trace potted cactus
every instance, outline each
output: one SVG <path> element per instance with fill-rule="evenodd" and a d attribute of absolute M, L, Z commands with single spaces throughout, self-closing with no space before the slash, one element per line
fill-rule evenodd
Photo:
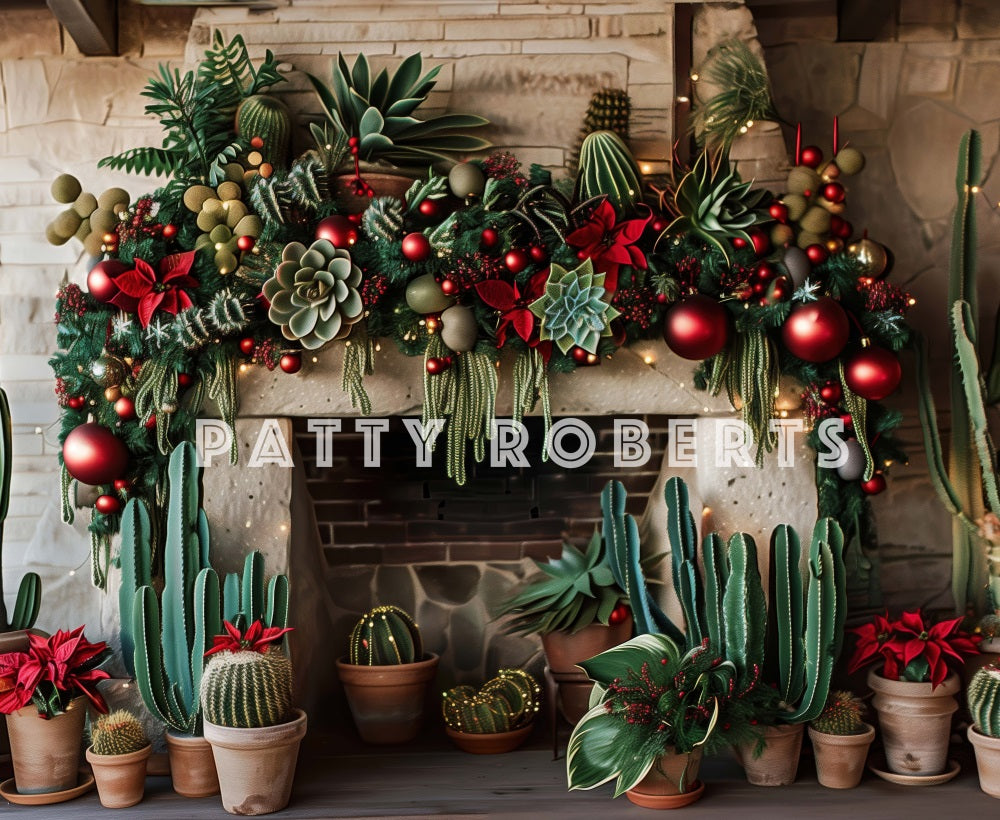
<path fill-rule="evenodd" d="M 967 731 L 968 737 L 975 750 L 981 790 L 991 796 L 1000 798 L 1000 666 L 993 663 L 980 669 L 973 677 L 967 691 L 967 700 L 972 722 Z"/>
<path fill-rule="evenodd" d="M 574 724 L 586 713 L 592 684 L 579 667 L 579 663 L 627 640 L 632 634 L 632 619 L 626 603 L 627 597 L 615 580 L 601 535 L 595 531 L 584 552 L 564 541 L 561 557 L 535 563 L 541 574 L 527 583 L 518 593 L 498 608 L 496 616 L 515 615 L 504 627 L 509 632 L 540 635 L 549 670 L 559 687 L 559 708 L 566 719 Z"/>
<path fill-rule="evenodd" d="M 102 716 L 92 723 L 90 730 L 91 745 L 86 751 L 86 759 L 92 766 L 101 804 L 107 808 L 126 808 L 137 804 L 143 800 L 147 761 L 153 750 L 138 719 L 131 713 L 125 710 L 118 710 Z"/>
<path fill-rule="evenodd" d="M 439 660 L 439 655 L 424 652 L 419 629 L 411 616 L 396 606 L 378 606 L 363 615 L 352 630 L 347 657 L 338 659 L 337 670 L 345 691 L 355 724 L 363 741 L 375 744 L 394 744 L 408 742 L 416 737 L 423 721 L 427 688 L 435 675 Z"/>
<path fill-rule="evenodd" d="M 255 621 L 244 631 L 228 622 L 224 623 L 225 633 L 214 638 L 200 686 L 205 738 L 211 745 L 219 778 L 223 806 L 229 814 L 258 815 L 281 811 L 289 803 L 299 747 L 308 727 L 305 711 L 292 707 L 293 674 L 290 658 L 276 645 L 290 629 L 264 627 L 261 621 Z"/>
<path fill-rule="evenodd" d="M 539 709 L 540 686 L 532 676 L 521 668 L 500 669 L 497 675 L 478 690 L 469 686 L 458 686 L 442 693 L 442 712 L 446 726 L 446 733 L 461 750 L 475 754 L 494 754 L 512 751 L 522 744 L 530 733 Z"/>
<path fill-rule="evenodd" d="M 874 728 L 861 719 L 865 709 L 864 703 L 849 691 L 833 691 L 828 697 L 826 705 L 820 715 L 810 723 L 808 730 L 814 753 L 818 780 L 821 785 L 830 788 L 853 788 L 857 786 L 863 773 L 868 751 L 875 735 Z"/>

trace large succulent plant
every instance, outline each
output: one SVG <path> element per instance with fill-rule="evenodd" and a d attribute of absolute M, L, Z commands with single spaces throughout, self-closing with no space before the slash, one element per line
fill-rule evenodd
<path fill-rule="evenodd" d="M 331 340 L 346 338 L 354 324 L 363 316 L 363 304 L 359 290 L 362 274 L 347 250 L 336 248 L 329 240 L 319 239 L 307 249 L 302 243 L 292 242 L 286 246 L 274 275 L 263 285 L 263 294 L 270 302 L 269 319 L 280 327 L 285 338 L 298 341 L 308 350 L 319 348 Z"/>
<path fill-rule="evenodd" d="M 329 125 L 338 134 L 358 139 L 359 159 L 372 162 L 381 160 L 399 166 L 425 166 L 440 159 L 451 159 L 450 154 L 478 151 L 491 145 L 487 140 L 454 133 L 456 129 L 474 128 L 489 124 L 485 118 L 467 114 L 446 114 L 419 121 L 412 113 L 425 102 L 441 66 L 434 67 L 422 76 L 422 56 L 418 53 L 405 59 L 391 77 L 385 68 L 373 77 L 366 56 L 359 55 L 351 69 L 341 53 L 332 71 L 332 87 L 312 75 L 307 75 L 320 101 Z"/>
<path fill-rule="evenodd" d="M 544 563 L 534 562 L 543 575 L 531 582 L 497 610 L 498 617 L 516 612 L 516 617 L 506 624 L 507 631 L 528 634 L 547 634 L 554 631 L 576 632 L 594 623 L 608 624 L 613 612 L 626 600 L 625 594 L 615 582 L 601 536 L 596 529 L 584 552 L 564 541 L 561 557 Z"/>
<path fill-rule="evenodd" d="M 604 286 L 605 273 L 594 273 L 592 261 L 588 258 L 578 268 L 567 270 L 553 263 L 543 296 L 530 304 L 530 311 L 541 320 L 540 335 L 541 340 L 551 339 L 565 354 L 575 345 L 591 353 L 596 353 L 601 337 L 613 335 L 609 325 L 620 313 L 608 303 L 610 295 Z"/>

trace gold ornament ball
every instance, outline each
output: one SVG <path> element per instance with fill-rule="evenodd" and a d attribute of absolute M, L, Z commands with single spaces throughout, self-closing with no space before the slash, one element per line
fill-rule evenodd
<path fill-rule="evenodd" d="M 105 388 L 104 394 L 105 398 L 108 402 L 116 402 L 122 395 L 120 387 L 116 385 Z"/>
<path fill-rule="evenodd" d="M 109 387 L 120 384 L 126 373 L 126 367 L 120 359 L 105 354 L 100 356 L 91 364 L 90 375 L 95 381 L 105 387 Z"/>
<path fill-rule="evenodd" d="M 888 262 L 888 257 L 884 247 L 871 239 L 865 237 L 859 241 L 848 246 L 848 251 L 856 260 L 862 268 L 862 275 L 873 278 L 878 278 L 886 269 Z"/>

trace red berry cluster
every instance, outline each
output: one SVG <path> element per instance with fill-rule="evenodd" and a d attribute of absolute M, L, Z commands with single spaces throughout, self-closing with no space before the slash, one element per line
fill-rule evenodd
<path fill-rule="evenodd" d="M 493 153 L 483 161 L 482 168 L 487 177 L 498 179 L 511 179 L 519 186 L 526 186 L 528 182 L 524 175 L 520 172 L 521 164 L 514 155 L 506 151 L 498 151 Z"/>
<path fill-rule="evenodd" d="M 884 280 L 878 280 L 868 284 L 859 282 L 858 289 L 864 297 L 866 310 L 871 311 L 893 311 L 901 314 L 905 313 L 910 306 L 912 296 L 897 286 Z"/>
<path fill-rule="evenodd" d="M 118 232 L 121 238 L 139 239 L 141 236 L 156 237 L 163 235 L 164 226 L 155 220 L 155 214 L 156 205 L 151 197 L 145 197 L 136 201 L 133 207 L 126 212 L 130 216 L 118 226 Z"/>
<path fill-rule="evenodd" d="M 494 256 L 477 251 L 475 253 L 456 257 L 447 275 L 448 280 L 454 284 L 456 293 L 460 293 L 470 290 L 479 282 L 490 279 L 509 278 L 510 271 L 506 266 L 503 258 Z"/>
<path fill-rule="evenodd" d="M 654 290 L 649 287 L 621 289 L 615 292 L 612 303 L 619 311 L 623 321 L 637 323 L 641 329 L 646 330 L 651 326 L 657 301 L 657 296 Z"/>
<path fill-rule="evenodd" d="M 358 137 L 353 136 L 348 139 L 349 150 L 354 159 L 355 167 L 355 175 L 350 184 L 352 193 L 356 196 L 365 196 L 372 198 L 375 194 L 374 190 L 360 175 L 359 163 L 360 141 Z"/>
<path fill-rule="evenodd" d="M 816 383 L 811 384 L 801 395 L 805 416 L 813 422 L 839 414 L 840 410 L 840 403 L 843 397 L 843 391 L 839 382 L 830 379 L 821 385 Z M 849 426 L 850 420 L 849 415 L 844 415 L 845 426 Z"/>
<path fill-rule="evenodd" d="M 701 276 L 702 268 L 700 260 L 691 254 L 678 261 L 676 268 L 676 276 L 683 294 L 698 289 L 698 284 Z"/>
<path fill-rule="evenodd" d="M 639 672 L 629 669 L 625 678 L 615 678 L 608 686 L 609 698 L 607 704 L 608 711 L 622 716 L 628 724 L 649 725 L 657 718 L 657 704 L 660 697 L 670 688 L 654 682 L 650 674 L 648 662 L 644 662 Z"/>
<path fill-rule="evenodd" d="M 269 371 L 273 371 L 278 365 L 281 356 L 281 352 L 271 338 L 266 338 L 254 346 L 253 353 L 253 358 L 256 362 L 265 366 Z"/>
<path fill-rule="evenodd" d="M 366 277 L 363 283 L 361 291 L 362 302 L 367 310 L 375 306 L 388 290 L 388 279 L 384 274 L 378 273 L 366 273 Z"/>
<path fill-rule="evenodd" d="M 61 322 L 64 315 L 68 314 L 74 314 L 78 317 L 82 317 L 87 312 L 86 300 L 82 290 L 77 284 L 67 284 L 59 289 L 57 293 L 57 309 L 54 317 L 56 322 Z"/>

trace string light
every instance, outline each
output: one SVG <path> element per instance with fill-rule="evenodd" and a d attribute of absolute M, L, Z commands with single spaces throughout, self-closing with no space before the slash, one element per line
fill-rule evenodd
<path fill-rule="evenodd" d="M 682 104 L 690 102 L 689 96 L 682 95 L 676 97 L 675 100 L 677 103 Z"/>
<path fill-rule="evenodd" d="M 649 365 L 653 365 L 655 361 L 654 357 L 648 354 L 643 357 L 644 364 Z"/>

